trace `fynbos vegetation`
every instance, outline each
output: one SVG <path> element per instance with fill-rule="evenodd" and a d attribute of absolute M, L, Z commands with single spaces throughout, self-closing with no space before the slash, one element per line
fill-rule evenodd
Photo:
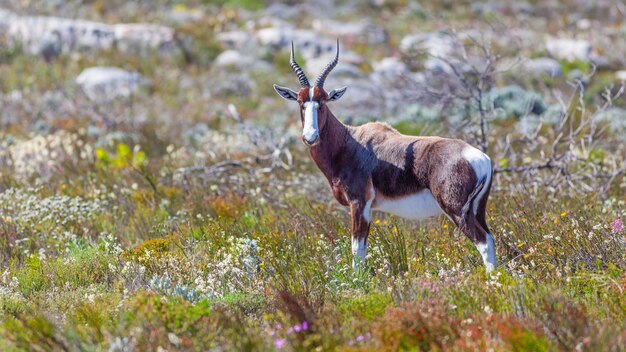
<path fill-rule="evenodd" d="M 234 0 L 206 1 L 149 1 L 31 2 L 0 1 L 0 350 L 65 350 L 114 351 L 175 350 L 276 350 L 615 351 L 626 350 L 626 107 L 623 82 L 626 77 L 626 9 L 619 1 L 503 2 L 327 1 L 299 4 Z M 338 203 L 301 142 L 302 130 L 297 104 L 288 104 L 274 94 L 273 83 L 297 88 L 298 81 L 288 65 L 292 39 L 297 60 L 309 77 L 317 75 L 334 56 L 337 36 L 341 44 L 340 61 L 326 81 L 328 88 L 349 87 L 331 109 L 340 122 L 353 125 L 382 120 L 403 134 L 459 137 L 488 154 L 494 165 L 493 184 L 486 211 L 497 249 L 498 266 L 487 274 L 480 253 L 446 216 L 412 222 L 374 211 L 365 263 L 353 269 L 350 212 Z"/>

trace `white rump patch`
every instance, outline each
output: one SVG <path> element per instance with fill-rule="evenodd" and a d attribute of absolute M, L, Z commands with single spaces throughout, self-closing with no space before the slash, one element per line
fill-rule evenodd
<path fill-rule="evenodd" d="M 463 158 L 469 162 L 476 174 L 477 182 L 479 182 L 484 179 L 484 185 L 480 193 L 476 197 L 473 203 L 473 212 L 476 214 L 480 201 L 486 192 L 492 176 L 492 166 L 490 158 L 486 154 L 474 147 L 468 146 L 463 150 L 462 154 Z"/>
<path fill-rule="evenodd" d="M 436 216 L 443 213 L 442 209 L 434 198 L 430 190 L 426 189 L 412 195 L 393 199 L 381 199 L 373 209 L 376 210 L 388 213 L 408 219 L 414 220 L 418 220 Z"/>
<path fill-rule="evenodd" d="M 495 243 L 494 239 L 492 235 L 486 232 L 486 243 L 478 243 L 475 245 L 482 257 L 487 272 L 490 272 L 494 270 L 496 266 L 496 262 Z"/>

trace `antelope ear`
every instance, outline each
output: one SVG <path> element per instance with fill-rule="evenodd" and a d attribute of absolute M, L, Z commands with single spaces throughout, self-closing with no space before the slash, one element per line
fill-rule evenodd
<path fill-rule="evenodd" d="M 339 99 L 343 96 L 347 89 L 347 87 L 343 87 L 338 89 L 333 89 L 328 95 L 328 101 L 335 101 Z"/>
<path fill-rule="evenodd" d="M 278 95 L 282 97 L 283 99 L 296 101 L 298 97 L 298 94 L 292 90 L 288 88 L 279 86 L 275 84 L 273 86 Z"/>

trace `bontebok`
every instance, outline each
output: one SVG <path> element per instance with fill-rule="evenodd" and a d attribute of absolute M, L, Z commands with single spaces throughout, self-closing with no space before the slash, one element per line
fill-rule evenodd
<path fill-rule="evenodd" d="M 297 92 L 285 87 L 273 85 L 278 94 L 285 99 L 298 102 L 303 129 L 302 139 L 315 163 L 327 178 L 334 196 L 339 203 L 350 208 L 352 223 L 352 251 L 354 256 L 353 265 L 364 262 L 372 210 L 378 210 L 410 219 L 420 219 L 445 213 L 475 245 L 482 256 L 487 271 L 492 271 L 496 265 L 494 240 L 486 222 L 485 213 L 492 180 L 492 166 L 490 157 L 462 140 L 428 136 L 409 136 L 401 134 L 387 124 L 375 122 L 356 127 L 343 125 L 329 109 L 328 103 L 340 99 L 348 87 L 331 90 L 328 94 L 324 88 L 324 81 L 339 61 L 339 42 L 336 55 L 312 85 L 295 60 L 292 42 L 290 63 L 299 80 L 301 88 Z"/>

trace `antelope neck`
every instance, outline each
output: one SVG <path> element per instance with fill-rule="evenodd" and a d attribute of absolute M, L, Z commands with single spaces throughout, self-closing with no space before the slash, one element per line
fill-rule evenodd
<path fill-rule="evenodd" d="M 321 128 L 319 137 L 320 141 L 318 145 L 309 149 L 310 154 L 316 164 L 329 181 L 336 176 L 338 170 L 341 165 L 334 165 L 338 155 L 345 151 L 347 136 L 349 132 L 347 126 L 342 123 L 335 117 L 327 106 L 323 105 L 320 109 L 318 118 L 325 124 Z"/>

